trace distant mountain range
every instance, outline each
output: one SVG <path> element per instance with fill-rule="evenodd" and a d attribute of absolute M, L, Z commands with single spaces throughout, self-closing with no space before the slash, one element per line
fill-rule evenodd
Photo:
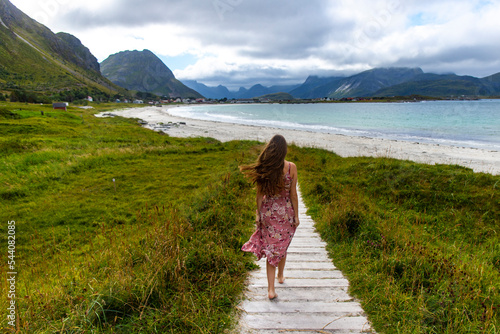
<path fill-rule="evenodd" d="M 309 83 L 298 88 L 291 93 L 294 97 L 305 98 L 310 95 L 314 98 L 321 97 L 335 98 L 372 96 L 382 89 L 396 85 L 411 80 L 424 72 L 419 68 L 377 68 L 371 70 L 365 71 L 349 77 L 343 78 L 336 77 L 326 78 L 328 81 L 323 84 L 320 80 L 319 85 Z"/>
<path fill-rule="evenodd" d="M 399 96 L 420 95 L 434 97 L 465 96 L 500 96 L 500 73 L 483 78 L 477 78 L 469 76 L 460 76 L 453 74 L 442 75 L 423 72 L 421 68 L 376 68 L 348 77 L 329 77 L 309 76 L 302 85 L 288 86 L 279 86 L 265 87 L 261 85 L 255 85 L 249 89 L 241 88 L 237 92 L 229 91 L 225 86 L 209 87 L 195 81 L 183 81 L 186 85 L 198 91 L 207 98 L 220 99 L 225 97 L 229 99 L 236 98 L 253 98 L 280 92 L 288 93 L 295 98 L 304 99 L 327 98 L 337 99 L 349 97 L 376 97 Z"/>
<path fill-rule="evenodd" d="M 266 87 L 260 84 L 256 84 L 249 89 L 242 87 L 237 91 L 230 91 L 227 87 L 220 85 L 216 87 L 210 87 L 198 82 L 195 80 L 181 80 L 185 85 L 195 90 L 205 97 L 213 99 L 221 99 L 225 98 L 230 99 L 246 99 L 263 96 L 264 95 L 285 92 L 287 93 L 301 85 L 294 85 L 286 86 L 286 85 Z"/>
<path fill-rule="evenodd" d="M 172 72 L 155 54 L 148 50 L 139 51 L 135 50 L 133 51 L 125 51 L 114 54 L 110 56 L 100 64 L 102 73 L 107 78 L 115 84 L 130 90 L 152 93 L 159 96 L 164 96 L 173 98 L 177 97 L 188 98 L 200 98 L 203 96 L 195 90 L 187 87 L 181 82 L 177 80 Z"/>
<path fill-rule="evenodd" d="M 0 0 L 0 91 L 26 90 L 37 96 L 73 98 L 79 95 L 83 97 L 89 94 L 101 94 L 118 93 L 124 90 L 103 77 L 100 72 L 100 66 L 96 59 L 84 45 L 75 37 L 66 33 L 54 33 L 25 14 L 7 0 Z"/>
<path fill-rule="evenodd" d="M 0 93 L 15 97 L 31 95 L 25 102 L 37 102 L 49 100 L 60 100 L 71 101 L 85 98 L 89 95 L 100 96 L 104 100 L 117 97 L 132 97 L 139 92 L 161 96 L 189 98 L 236 99 L 245 99 L 265 96 L 270 99 L 289 98 L 310 99 L 320 98 L 375 97 L 420 95 L 434 97 L 465 96 L 500 96 L 500 73 L 483 78 L 445 74 L 424 73 L 421 68 L 377 68 L 346 77 L 331 77 L 309 76 L 303 84 L 267 87 L 257 84 L 248 89 L 242 87 L 237 91 L 231 91 L 225 86 L 209 87 L 194 80 L 179 81 L 165 64 L 149 50 L 137 51 L 124 51 L 110 56 L 100 64 L 88 49 L 76 37 L 66 33 L 54 33 L 19 10 L 8 0 L 0 0 Z"/>
<path fill-rule="evenodd" d="M 427 73 L 423 73 L 407 81 L 392 86 L 381 88 L 372 95 L 385 96 L 405 96 L 415 94 L 437 97 L 450 96 L 500 96 L 500 73 L 495 74 L 484 78 L 478 78 L 470 76 L 459 76 L 454 74 L 442 75 Z"/>

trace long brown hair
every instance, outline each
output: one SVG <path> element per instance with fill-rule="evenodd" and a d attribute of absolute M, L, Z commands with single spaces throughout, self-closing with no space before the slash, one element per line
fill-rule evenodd
<path fill-rule="evenodd" d="M 287 143 L 284 137 L 280 135 L 275 135 L 267 144 L 260 154 L 256 162 L 250 165 L 240 166 L 240 171 L 244 173 L 249 178 L 253 184 L 256 184 L 258 192 L 265 195 L 276 195 L 284 189 L 284 182 L 283 173 L 285 159 L 287 152 Z"/>

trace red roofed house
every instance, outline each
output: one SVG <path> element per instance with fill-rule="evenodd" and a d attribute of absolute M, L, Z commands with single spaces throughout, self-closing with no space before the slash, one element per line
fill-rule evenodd
<path fill-rule="evenodd" d="M 63 110 L 67 111 L 67 106 L 70 105 L 66 102 L 61 102 L 63 103 L 53 103 L 53 109 Z"/>

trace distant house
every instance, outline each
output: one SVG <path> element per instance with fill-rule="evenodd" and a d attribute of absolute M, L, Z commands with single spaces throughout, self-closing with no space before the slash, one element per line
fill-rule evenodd
<path fill-rule="evenodd" d="M 88 96 L 86 100 L 89 102 L 93 102 L 93 98 L 90 96 Z"/>
<path fill-rule="evenodd" d="M 142 100 L 134 100 L 133 103 L 136 104 L 142 104 L 145 102 Z"/>
<path fill-rule="evenodd" d="M 67 111 L 67 108 L 69 104 L 66 102 L 61 102 L 59 103 L 53 103 L 53 109 L 58 110 L 63 110 Z"/>

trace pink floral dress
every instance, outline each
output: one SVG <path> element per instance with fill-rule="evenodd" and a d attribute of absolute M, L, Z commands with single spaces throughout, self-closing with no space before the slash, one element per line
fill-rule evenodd
<path fill-rule="evenodd" d="M 276 268 L 279 262 L 286 254 L 287 250 L 296 230 L 294 223 L 294 219 L 295 215 L 290 196 L 290 190 L 292 182 L 292 178 L 290 174 L 290 164 L 288 171 L 284 176 L 285 180 L 285 188 L 280 194 L 273 196 L 264 196 L 261 207 L 260 215 L 262 223 L 253 234 L 248 242 L 243 245 L 241 249 L 247 252 L 251 252 L 256 255 L 259 261 L 263 257 L 267 257 L 268 262 Z"/>

